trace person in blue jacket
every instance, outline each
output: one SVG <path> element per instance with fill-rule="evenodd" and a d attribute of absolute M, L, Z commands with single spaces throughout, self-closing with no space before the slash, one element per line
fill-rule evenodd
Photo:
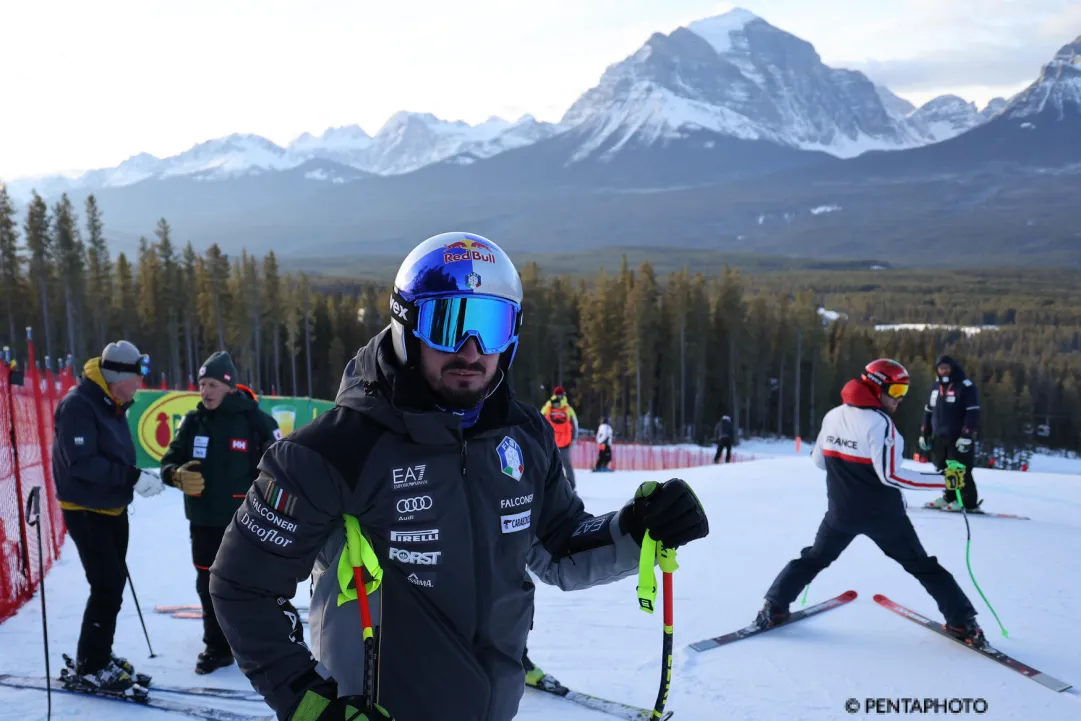
<path fill-rule="evenodd" d="M 959 363 L 946 354 L 936 360 L 937 383 L 933 386 L 925 410 L 919 440 L 920 450 L 931 452 L 932 461 L 937 470 L 942 471 L 950 459 L 958 461 L 966 465 L 965 482 L 960 494 L 966 511 L 977 511 L 980 503 L 972 472 L 974 461 L 974 443 L 979 427 L 979 397 L 977 387 L 966 375 Z M 931 507 L 960 510 L 954 491 L 948 491 L 931 503 Z"/>
<path fill-rule="evenodd" d="M 132 665 L 112 653 L 113 636 L 127 578 L 126 556 L 129 532 L 127 509 L 135 492 L 152 497 L 164 488 L 158 475 L 136 468 L 136 453 L 126 415 L 144 376 L 149 373 L 149 359 L 127 340 L 108 344 L 100 357 L 87 360 L 81 381 L 67 393 L 55 409 L 52 466 L 58 500 L 68 533 L 74 543 L 91 589 L 83 617 L 76 655 L 76 670 L 83 680 L 104 690 L 121 691 L 134 685 Z"/>

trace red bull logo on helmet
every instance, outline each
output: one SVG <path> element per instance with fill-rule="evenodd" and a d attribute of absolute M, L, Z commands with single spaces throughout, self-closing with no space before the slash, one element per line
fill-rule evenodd
<path fill-rule="evenodd" d="M 490 246 L 482 242 L 466 238 L 444 246 L 443 262 L 447 264 L 464 261 L 495 263 L 496 259 L 493 251 Z"/>

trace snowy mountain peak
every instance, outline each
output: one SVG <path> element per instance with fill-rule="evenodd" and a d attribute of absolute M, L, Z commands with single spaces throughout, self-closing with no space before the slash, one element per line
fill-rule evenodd
<path fill-rule="evenodd" d="M 1081 115 L 1081 36 L 1070 43 L 1062 47 L 1048 64 L 1043 67 L 1040 77 L 1031 85 L 1012 99 L 1001 113 L 999 117 L 1016 118 L 1024 118 L 1040 114 L 1050 114 L 1053 119 L 1060 120 Z"/>
<path fill-rule="evenodd" d="M 989 120 L 1000 112 L 1007 106 L 1008 102 L 1004 97 L 997 97 L 990 100 L 984 108 L 980 112 L 980 114 L 985 120 Z"/>
<path fill-rule="evenodd" d="M 695 21 L 689 24 L 687 28 L 707 41 L 718 53 L 723 54 L 731 50 L 733 45 L 732 35 L 743 31 L 749 23 L 763 20 L 749 11 L 741 8 L 736 8 L 724 14 Z"/>
<path fill-rule="evenodd" d="M 909 101 L 895 94 L 887 87 L 880 85 L 876 85 L 875 90 L 887 113 L 896 120 L 901 121 L 911 113 L 916 110 L 916 106 Z"/>
<path fill-rule="evenodd" d="M 291 150 L 309 150 L 329 148 L 341 149 L 366 147 L 371 142 L 371 137 L 358 125 L 347 125 L 349 126 L 333 127 L 328 128 L 319 136 L 314 136 L 310 133 L 303 133 L 288 145 Z"/>
<path fill-rule="evenodd" d="M 980 113 L 975 104 L 955 95 L 943 95 L 929 101 L 918 109 L 909 114 L 908 121 L 918 134 L 931 142 L 940 142 L 965 132 L 983 123 L 987 118 Z"/>

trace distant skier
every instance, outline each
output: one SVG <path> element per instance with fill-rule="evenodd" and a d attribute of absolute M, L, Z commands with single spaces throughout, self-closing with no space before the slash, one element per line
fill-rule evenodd
<path fill-rule="evenodd" d="M 715 464 L 719 462 L 723 451 L 725 454 L 725 463 L 731 462 L 731 457 L 734 433 L 732 420 L 730 416 L 724 414 L 715 429 L 718 447 L 713 462 Z"/>
<path fill-rule="evenodd" d="M 811 456 L 815 465 L 826 471 L 828 508 L 812 546 L 803 549 L 800 557 L 788 563 L 767 591 L 764 605 L 754 623 L 763 628 L 783 623 L 790 616 L 789 605 L 815 576 L 837 559 L 857 535 L 866 535 L 884 552 L 918 580 L 937 603 L 949 633 L 974 646 L 985 645 L 984 635 L 975 619 L 976 611 L 951 574 L 924 550 L 907 515 L 900 489 L 925 490 L 943 488 L 943 484 L 902 468 L 903 442 L 891 418 L 909 390 L 909 374 L 901 364 L 889 359 L 877 359 L 866 366 L 860 378 L 849 381 L 842 391 L 843 405 L 833 408 L 825 417 Z M 962 486 L 965 475 L 959 464 L 950 463 L 946 473 L 946 486 Z"/>
<path fill-rule="evenodd" d="M 553 396 L 543 407 L 541 412 L 551 425 L 555 434 L 555 439 L 564 470 L 573 489 L 576 485 L 571 455 L 571 449 L 577 438 L 579 426 L 575 410 L 567 401 L 564 386 L 555 386 Z"/>
<path fill-rule="evenodd" d="M 972 473 L 974 462 L 973 443 L 978 430 L 980 405 L 977 388 L 957 362 L 949 356 L 941 355 L 936 362 L 937 382 L 932 389 L 925 409 L 919 444 L 922 451 L 931 451 L 933 463 L 938 471 L 943 471 L 948 460 L 958 461 L 966 466 L 965 479 L 961 499 L 966 510 L 977 511 L 980 504 L 976 485 Z M 955 494 L 948 490 L 942 497 L 934 500 L 929 505 L 950 510 L 960 510 Z"/>
<path fill-rule="evenodd" d="M 609 465 L 612 460 L 612 452 L 613 430 L 608 416 L 605 416 L 597 430 L 596 439 L 598 450 L 598 457 L 595 466 L 594 471 L 610 471 Z"/>

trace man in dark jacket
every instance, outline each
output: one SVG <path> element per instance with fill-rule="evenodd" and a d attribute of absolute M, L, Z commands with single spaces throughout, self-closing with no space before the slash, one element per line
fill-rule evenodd
<path fill-rule="evenodd" d="M 284 721 L 325 721 L 336 719 L 418 721 L 438 719 L 508 721 L 514 717 L 526 684 L 522 658 L 533 614 L 534 585 L 525 569 L 568 591 L 610 582 L 636 573 L 644 532 L 672 549 L 709 533 L 703 508 L 684 480 L 643 484 L 624 509 L 598 516 L 587 513 L 565 474 L 552 429 L 538 411 L 514 397 L 507 378 L 518 344 L 522 293 L 521 281 L 509 258 L 492 241 L 467 233 L 448 233 L 425 240 L 406 258 L 396 277 L 390 303 L 393 321 L 346 366 L 335 407 L 273 446 L 260 463 L 261 472 L 227 532 L 212 570 L 211 591 L 220 621 L 243 671 Z M 289 640 L 289 624 L 277 607 L 311 573 L 311 649 Z M 367 657 L 360 615 L 369 608 L 375 633 L 375 659 Z"/>
<path fill-rule="evenodd" d="M 716 434 L 718 446 L 713 462 L 715 464 L 719 462 L 723 451 L 725 454 L 725 463 L 730 463 L 733 441 L 733 427 L 732 420 L 729 415 L 724 415 L 716 427 Z"/>
<path fill-rule="evenodd" d="M 127 340 L 109 344 L 100 357 L 89 360 L 84 367 L 84 375 L 59 403 L 55 412 L 52 466 L 58 499 L 69 535 L 76 546 L 91 591 L 85 608 L 76 655 L 77 672 L 88 682 L 108 690 L 123 690 L 134 685 L 132 665 L 112 654 L 112 645 L 127 576 L 126 557 L 129 532 L 127 509 L 137 491 L 146 498 L 163 490 L 157 475 L 137 469 L 135 449 L 126 415 L 144 376 L 149 373 L 149 359 Z"/>
<path fill-rule="evenodd" d="M 195 668 L 196 674 L 206 674 L 233 663 L 233 655 L 217 620 L 209 592 L 210 570 L 225 531 L 257 474 L 257 464 L 264 451 L 281 436 L 276 421 L 261 410 L 251 392 L 237 387 L 235 366 L 228 353 L 221 351 L 212 354 L 199 370 L 200 403 L 184 417 L 162 461 L 162 479 L 183 491 L 186 517 L 189 521 L 193 564 L 196 570 L 196 589 L 202 604 L 205 648 L 199 655 Z M 300 634 L 302 629 L 298 620 L 295 631 Z"/>
<path fill-rule="evenodd" d="M 980 405 L 977 388 L 957 362 L 947 355 L 941 355 L 936 362 L 937 382 L 932 389 L 925 409 L 919 442 L 921 450 L 931 452 L 932 461 L 938 471 L 943 471 L 948 460 L 955 460 L 966 466 L 965 484 L 961 490 L 962 503 L 967 511 L 977 511 L 980 503 L 972 472 L 974 461 L 973 443 L 978 431 Z M 954 491 L 947 490 L 942 497 L 936 498 L 928 506 L 960 511 Z"/>

